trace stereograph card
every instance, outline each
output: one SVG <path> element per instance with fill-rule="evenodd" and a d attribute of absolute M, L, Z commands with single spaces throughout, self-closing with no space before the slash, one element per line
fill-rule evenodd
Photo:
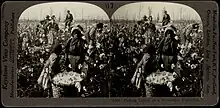
<path fill-rule="evenodd" d="M 14 106 L 24 107 L 41 106 L 51 107 L 80 106 L 152 106 L 212 106 L 217 104 L 219 99 L 219 8 L 217 3 L 213 1 L 53 1 L 4 1 L 1 6 L 1 98 L 3 106 L 7 107 Z"/>

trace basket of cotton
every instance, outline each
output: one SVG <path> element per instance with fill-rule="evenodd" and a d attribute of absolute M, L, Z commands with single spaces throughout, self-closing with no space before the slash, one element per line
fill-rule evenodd
<path fill-rule="evenodd" d="M 80 92 L 81 87 L 80 83 L 83 79 L 83 75 L 76 72 L 71 71 L 69 72 L 63 72 L 58 74 L 53 77 L 52 81 L 53 97 L 56 98 L 60 97 L 65 96 L 65 94 L 68 96 L 73 96 L 70 94 L 74 94 L 73 95 L 77 93 L 78 92 Z"/>
<path fill-rule="evenodd" d="M 146 77 L 145 82 L 146 80 L 145 84 L 146 96 L 156 96 L 154 97 L 161 96 L 159 97 L 163 96 L 166 97 L 164 96 L 169 96 L 173 95 L 171 94 L 173 87 L 172 88 L 172 83 L 175 79 L 175 74 L 169 72 L 163 71 L 156 71 L 158 72 L 154 72 Z"/>

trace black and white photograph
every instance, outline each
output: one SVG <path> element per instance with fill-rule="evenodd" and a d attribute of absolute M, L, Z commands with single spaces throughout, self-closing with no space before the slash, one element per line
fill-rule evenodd
<path fill-rule="evenodd" d="M 176 3 L 162 2 L 141 2 L 126 4 L 117 9 L 111 17 L 101 8 L 93 4 L 78 2 L 51 2 L 34 5 L 24 10 L 19 19 L 17 26 L 18 41 L 17 70 L 17 92 L 16 96 L 19 98 L 29 97 L 38 98 L 69 98 L 106 97 L 203 97 L 203 61 L 204 57 L 203 36 L 203 26 L 202 21 L 198 13 L 192 8 L 186 5 Z"/>

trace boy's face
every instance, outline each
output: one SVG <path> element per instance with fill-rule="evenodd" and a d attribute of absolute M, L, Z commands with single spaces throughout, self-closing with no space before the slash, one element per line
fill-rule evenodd
<path fill-rule="evenodd" d="M 149 17 L 149 22 L 152 22 L 152 17 Z"/>
<path fill-rule="evenodd" d="M 77 32 L 75 31 L 71 34 L 73 34 L 72 37 L 77 37 Z"/>
<path fill-rule="evenodd" d="M 167 14 L 166 10 L 165 12 L 164 10 L 164 14 Z"/>
<path fill-rule="evenodd" d="M 196 28 L 192 30 L 195 31 L 193 32 L 198 33 L 199 28 Z"/>
<path fill-rule="evenodd" d="M 101 33 L 103 29 L 101 28 L 97 28 L 97 30 L 100 34 Z"/>

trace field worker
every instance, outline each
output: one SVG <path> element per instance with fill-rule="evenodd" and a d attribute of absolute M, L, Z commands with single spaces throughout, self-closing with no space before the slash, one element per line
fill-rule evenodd
<path fill-rule="evenodd" d="M 168 24 L 169 22 L 170 24 L 170 15 L 168 14 L 166 10 L 164 10 L 164 13 L 162 22 L 162 26 L 164 26 Z"/>
<path fill-rule="evenodd" d="M 73 20 L 73 16 L 70 12 L 70 10 L 67 10 L 67 13 L 65 21 L 65 28 L 69 28 Z"/>
<path fill-rule="evenodd" d="M 161 66 L 165 69 L 165 71 L 171 72 L 172 71 L 171 66 L 171 65 L 175 65 L 177 61 L 177 52 L 178 54 L 177 48 L 178 44 L 178 40 L 175 39 L 176 35 L 175 32 L 176 28 L 172 26 L 168 27 L 165 30 L 165 35 L 161 41 L 159 45 L 159 51 L 161 55 L 162 61 L 162 65 L 163 65 L 165 66 Z"/>
<path fill-rule="evenodd" d="M 62 46 L 57 42 L 53 47 L 52 51 L 51 52 L 51 56 L 50 54 L 49 58 L 44 65 L 44 67 L 37 81 L 39 85 L 41 85 L 45 91 L 46 90 L 48 93 L 48 97 L 51 97 L 52 95 L 52 93 L 54 97 L 56 94 L 53 94 L 52 90 L 52 85 L 51 80 L 54 76 L 55 75 L 59 73 L 60 73 L 61 69 L 60 67 L 60 63 L 62 59 L 61 58 Z"/>
<path fill-rule="evenodd" d="M 103 23 L 99 23 L 97 24 L 87 31 L 86 36 L 88 42 L 90 41 L 94 41 L 93 42 L 98 38 L 98 34 L 99 35 L 102 33 L 104 24 Z"/>
<path fill-rule="evenodd" d="M 153 24 L 152 20 L 153 22 L 153 17 L 151 16 L 149 16 L 148 20 L 148 24 L 149 24 L 148 28 L 154 32 L 155 32 L 156 28 L 155 24 Z"/>
<path fill-rule="evenodd" d="M 35 30 L 36 37 L 37 36 L 39 36 L 41 31 L 40 30 L 40 25 L 38 24 Z"/>
<path fill-rule="evenodd" d="M 145 32 L 145 27 L 147 23 L 146 19 L 144 22 L 143 19 L 139 21 L 137 21 L 137 34 L 139 34 L 143 35 Z M 144 16 L 144 18 L 145 18 L 145 17 Z"/>
<path fill-rule="evenodd" d="M 67 61 L 66 64 L 68 67 L 69 63 L 70 63 L 72 70 L 72 71 L 76 72 L 80 71 L 78 69 L 78 65 L 83 63 L 85 59 L 85 56 L 87 48 L 86 45 L 87 47 L 87 41 L 82 38 L 83 35 L 80 28 L 76 27 L 73 27 L 71 31 L 71 35 L 72 37 L 70 38 L 65 46 L 66 60 Z"/>
<path fill-rule="evenodd" d="M 186 46 L 188 46 L 189 43 L 193 43 L 193 36 L 196 32 L 197 34 L 199 29 L 199 24 L 197 23 L 193 23 L 195 24 L 191 24 L 184 28 L 182 33 L 181 34 L 182 38 L 181 36 L 182 40 L 181 38 L 182 44 L 184 44 Z"/>
<path fill-rule="evenodd" d="M 148 21 L 147 16 L 145 15 L 143 16 L 141 21 L 144 22 Z"/>
<path fill-rule="evenodd" d="M 44 24 L 47 24 L 50 20 L 50 16 L 48 15 L 46 15 L 45 19 L 42 21 L 40 21 Z"/>
<path fill-rule="evenodd" d="M 49 30 L 48 31 L 47 25 L 50 21 L 50 16 L 48 15 L 46 15 L 46 18 L 44 20 L 40 21 L 40 24 L 43 26 L 44 34 L 47 35 Z"/>
<path fill-rule="evenodd" d="M 57 21 L 56 23 L 56 18 L 54 14 L 51 18 L 51 22 L 50 20 L 48 27 L 50 31 L 51 30 L 57 32 L 59 31 L 59 27 Z"/>
<path fill-rule="evenodd" d="M 152 19 L 153 21 L 153 17 L 151 16 L 149 16 L 148 20 L 148 24 L 146 28 L 146 33 L 145 44 L 149 43 L 154 42 L 154 39 L 152 38 L 155 38 L 156 27 L 154 23 L 153 25 Z"/>
<path fill-rule="evenodd" d="M 49 33 L 48 36 L 49 41 L 48 39 L 48 44 L 52 45 L 53 43 L 54 45 L 54 40 L 58 35 L 59 27 L 57 23 L 55 22 L 55 18 L 56 18 L 54 14 L 51 18 L 51 20 L 48 24 Z"/>
<path fill-rule="evenodd" d="M 132 83 L 135 84 L 135 85 L 138 89 L 141 88 L 141 92 L 144 97 L 145 97 L 146 93 L 144 85 L 145 79 L 145 78 L 153 72 L 156 72 L 158 68 L 159 65 L 158 64 L 155 53 L 156 51 L 156 49 L 154 45 L 150 44 L 148 44 L 146 48 L 144 50 L 145 53 L 141 60 L 138 64 L 134 75 L 131 80 Z"/>

